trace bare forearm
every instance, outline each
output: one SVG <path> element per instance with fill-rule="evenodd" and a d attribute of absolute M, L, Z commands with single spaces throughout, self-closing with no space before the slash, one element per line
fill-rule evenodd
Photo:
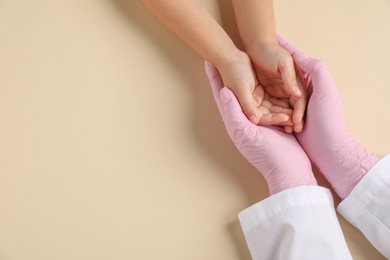
<path fill-rule="evenodd" d="M 221 63 L 233 53 L 238 52 L 238 50 L 230 38 L 217 22 L 209 15 L 198 0 L 142 0 L 146 7 L 172 31 L 189 46 L 205 59 L 217 66 Z"/>
<path fill-rule="evenodd" d="M 241 39 L 243 43 L 246 50 L 251 49 L 260 44 L 265 43 L 276 43 L 276 30 L 273 6 L 273 0 L 232 0 L 238 26 L 240 33 Z"/>

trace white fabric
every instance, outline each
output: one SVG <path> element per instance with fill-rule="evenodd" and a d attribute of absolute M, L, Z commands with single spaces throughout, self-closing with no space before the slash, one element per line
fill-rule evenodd
<path fill-rule="evenodd" d="M 339 204 L 338 209 L 339 213 L 345 217 L 348 221 L 360 230 L 378 251 L 382 253 L 385 257 L 390 258 L 390 155 L 387 155 L 374 165 L 352 191 L 350 195 L 347 197 Z"/>
<path fill-rule="evenodd" d="M 332 196 L 329 190 L 325 188 L 317 186 L 302 186 L 282 191 L 240 212 L 239 217 L 252 258 L 256 260 L 270 259 L 275 260 L 279 259 L 284 260 L 301 260 L 310 259 L 323 260 L 352 259 L 346 244 L 339 224 L 337 219 Z"/>

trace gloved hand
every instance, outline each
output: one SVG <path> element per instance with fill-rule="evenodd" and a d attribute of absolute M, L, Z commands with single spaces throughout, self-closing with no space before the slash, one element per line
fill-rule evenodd
<path fill-rule="evenodd" d="M 300 146 L 294 135 L 285 133 L 282 127 L 265 127 L 252 124 L 243 113 L 239 104 L 233 92 L 223 86 L 221 77 L 217 70 L 210 64 L 205 61 L 205 69 L 211 84 L 215 99 L 229 136 L 242 155 L 262 173 L 268 185 L 270 193 L 273 194 L 288 188 L 305 185 L 318 185 L 311 170 L 311 164 L 305 153 Z"/>
<path fill-rule="evenodd" d="M 281 37 L 278 37 L 279 44 L 290 52 L 302 75 L 303 83 L 307 88 L 308 92 L 312 92 L 309 99 L 305 125 L 301 133 L 295 135 L 311 160 L 330 183 L 338 195 L 343 199 L 350 194 L 351 191 L 372 166 L 380 159 L 360 144 L 349 132 L 344 115 L 342 101 L 336 88 L 336 86 L 329 73 L 325 64 L 321 61 L 309 57 L 294 47 Z"/>

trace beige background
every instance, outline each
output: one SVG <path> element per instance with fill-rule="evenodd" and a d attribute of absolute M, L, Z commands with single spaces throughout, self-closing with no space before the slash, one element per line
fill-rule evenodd
<path fill-rule="evenodd" d="M 257 171 L 244 160 L 229 141 L 212 98 L 201 59 L 163 27 L 135 0 L 6 0 L 0 2 L 0 260 L 164 259 L 178 259 L 243 260 L 250 259 L 236 216 L 240 210 L 267 196 L 266 186 Z M 379 0 L 367 5 L 367 1 L 345 1 L 275 0 L 279 32 L 307 53 L 326 61 L 338 85 L 345 104 L 347 120 L 354 135 L 377 154 L 384 155 L 390 150 L 388 111 L 390 56 L 390 1 Z M 355 259 L 383 259 L 358 231 L 340 219 L 349 246 Z M 237 34 L 229 0 L 204 1 L 205 5 L 236 40 Z"/>

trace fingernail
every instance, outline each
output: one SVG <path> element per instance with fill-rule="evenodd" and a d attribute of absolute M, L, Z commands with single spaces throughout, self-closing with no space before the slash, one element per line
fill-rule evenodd
<path fill-rule="evenodd" d="M 296 88 L 296 91 L 295 91 L 298 96 L 301 96 L 302 94 L 301 90 L 298 88 Z"/>
<path fill-rule="evenodd" d="M 253 124 L 257 124 L 257 117 L 255 115 L 251 115 L 249 118 L 249 119 Z"/>

